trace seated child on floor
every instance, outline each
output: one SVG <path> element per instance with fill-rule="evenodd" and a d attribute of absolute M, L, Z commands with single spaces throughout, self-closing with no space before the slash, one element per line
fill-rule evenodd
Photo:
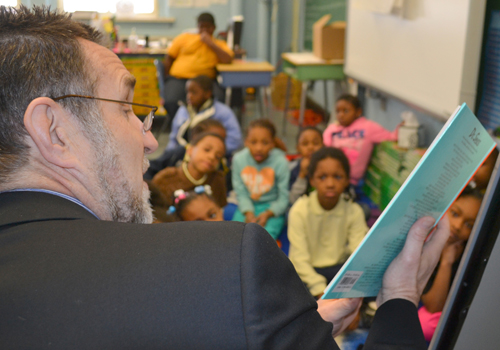
<path fill-rule="evenodd" d="M 233 221 L 237 221 L 250 223 L 255 222 L 264 227 L 274 239 L 278 238 L 285 224 L 285 212 L 288 206 L 289 193 L 288 189 L 290 172 L 288 168 L 288 162 L 283 151 L 275 147 L 275 141 L 276 131 L 274 125 L 268 119 L 259 119 L 251 122 L 248 127 L 245 139 L 245 148 L 234 155 L 232 163 L 232 184 L 237 197 L 238 207 L 233 217 Z"/>
<path fill-rule="evenodd" d="M 336 121 L 328 126 L 323 135 L 323 143 L 327 146 L 341 148 L 349 160 L 351 170 L 350 183 L 356 186 L 363 177 L 368 166 L 373 148 L 375 144 L 385 141 L 397 141 L 397 129 L 392 132 L 388 131 L 376 122 L 369 120 L 362 116 L 362 109 L 361 104 L 357 97 L 347 94 L 343 94 L 337 99 L 336 106 Z"/>
<path fill-rule="evenodd" d="M 447 213 L 450 224 L 450 236 L 441 254 L 441 258 L 434 272 L 431 276 L 421 298 L 423 305 L 418 311 L 419 318 L 423 329 L 425 339 L 430 342 L 438 323 L 461 258 L 466 244 L 469 237 L 478 214 L 483 196 L 478 189 L 473 189 L 468 186 L 451 206 Z"/>
<path fill-rule="evenodd" d="M 164 194 L 168 200 L 168 205 L 172 205 L 174 200 L 173 195 L 175 191 L 181 189 L 185 191 L 192 191 L 196 186 L 209 184 L 211 186 L 215 200 L 220 207 L 224 207 L 227 203 L 226 198 L 226 191 L 225 178 L 223 172 L 218 169 L 225 153 L 224 139 L 220 135 L 213 133 L 203 133 L 196 136 L 187 147 L 185 159 L 180 167 L 171 167 L 164 169 L 156 174 L 152 181 Z"/>
<path fill-rule="evenodd" d="M 165 150 L 161 156 L 151 161 L 150 162 L 150 166 L 144 175 L 144 179 L 150 180 L 160 171 L 168 167 L 176 167 L 180 165 L 185 156 L 186 150 L 186 146 L 177 146 L 176 148 Z M 206 132 L 218 134 L 224 139 L 226 138 L 226 131 L 223 125 L 218 121 L 214 119 L 206 119 L 195 126 L 192 130 L 191 135 L 191 139 L 196 138 L 197 135 Z"/>
<path fill-rule="evenodd" d="M 360 206 L 352 201 L 346 191 L 349 186 L 349 178 L 350 166 L 345 154 L 339 148 L 323 147 L 311 156 L 308 173 L 310 183 L 316 190 L 299 198 L 290 210 L 288 218 L 288 238 L 290 242 L 289 257 L 298 274 L 313 296 L 317 298 L 321 297 L 325 288 L 342 266 L 349 256 L 361 242 L 368 230 L 363 211 Z"/>
<path fill-rule="evenodd" d="M 307 174 L 311 155 L 323 146 L 322 137 L 322 132 L 315 127 L 309 126 L 308 127 L 302 128 L 299 133 L 297 139 L 297 151 L 300 156 L 296 165 L 291 171 L 289 186 L 290 191 L 289 200 L 292 205 L 297 199 L 311 190 L 311 188 Z"/>
<path fill-rule="evenodd" d="M 193 191 L 178 190 L 174 192 L 174 204 L 169 208 L 168 213 L 172 215 L 175 214 L 180 221 L 223 221 L 223 211 L 212 196 L 212 191 L 209 185 L 195 187 Z"/>
<path fill-rule="evenodd" d="M 214 119 L 220 122 L 226 130 L 226 137 L 225 141 L 226 147 L 226 152 L 230 155 L 241 147 L 241 130 L 237 119 L 232 110 L 224 104 L 218 101 L 214 101 L 212 97 L 213 80 L 206 76 L 202 75 L 188 80 L 186 84 L 187 102 L 187 106 L 181 106 L 178 110 L 173 120 L 167 150 L 173 149 L 178 146 L 185 146 L 190 138 L 190 134 L 193 128 L 201 122 L 208 119 Z"/>

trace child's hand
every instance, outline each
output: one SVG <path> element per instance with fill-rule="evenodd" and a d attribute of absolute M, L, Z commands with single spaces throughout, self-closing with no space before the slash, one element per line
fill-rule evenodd
<path fill-rule="evenodd" d="M 245 215 L 245 222 L 248 223 L 254 223 L 256 222 L 256 218 L 254 213 L 252 212 L 246 212 Z"/>
<path fill-rule="evenodd" d="M 456 262 L 460 257 L 463 251 L 465 246 L 465 242 L 460 240 L 459 240 L 452 243 L 447 243 L 444 248 L 441 255 L 441 263 L 444 264 L 448 264 L 450 265 Z"/>
<path fill-rule="evenodd" d="M 200 33 L 200 38 L 202 42 L 209 46 L 211 46 L 213 44 L 213 40 L 211 35 L 208 33 L 204 31 Z"/>
<path fill-rule="evenodd" d="M 274 214 L 272 211 L 268 210 L 267 210 L 263 212 L 256 217 L 256 221 L 255 222 L 263 227 L 265 227 L 265 226 L 267 222 L 270 217 L 274 216 Z"/>
<path fill-rule="evenodd" d="M 308 169 L 310 162 L 310 158 L 303 158 L 301 161 L 300 165 L 300 169 L 298 177 L 303 179 L 307 177 L 308 173 Z"/>

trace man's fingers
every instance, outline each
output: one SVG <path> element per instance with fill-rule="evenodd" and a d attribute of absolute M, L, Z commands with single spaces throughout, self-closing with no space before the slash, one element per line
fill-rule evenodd
<path fill-rule="evenodd" d="M 318 303 L 318 311 L 323 318 L 324 319 L 329 322 L 335 323 L 340 322 L 347 316 L 358 310 L 361 305 L 362 298 L 354 298 L 350 299 L 339 299 L 325 300 L 321 299 L 317 301 Z"/>
<path fill-rule="evenodd" d="M 342 314 L 346 316 L 356 311 L 360 308 L 362 302 L 362 298 L 346 298 L 338 300 L 339 310 Z"/>
<path fill-rule="evenodd" d="M 404 246 L 402 252 L 402 256 L 412 260 L 419 259 L 421 255 L 424 242 L 428 235 L 435 222 L 434 218 L 428 216 L 419 219 L 414 223 L 409 232 Z"/>
<path fill-rule="evenodd" d="M 448 216 L 445 214 L 438 224 L 436 229 L 431 235 L 427 241 L 424 246 L 425 253 L 434 256 L 440 256 L 443 249 L 450 235 L 450 230 Z"/>

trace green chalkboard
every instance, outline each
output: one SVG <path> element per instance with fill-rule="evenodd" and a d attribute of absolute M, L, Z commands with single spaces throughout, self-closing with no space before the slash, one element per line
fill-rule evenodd
<path fill-rule="evenodd" d="M 345 21 L 346 17 L 346 4 L 347 0 L 306 0 L 305 9 L 305 21 L 304 44 L 304 48 L 307 50 L 312 50 L 312 26 L 316 21 L 326 14 L 332 14 L 331 21 Z"/>

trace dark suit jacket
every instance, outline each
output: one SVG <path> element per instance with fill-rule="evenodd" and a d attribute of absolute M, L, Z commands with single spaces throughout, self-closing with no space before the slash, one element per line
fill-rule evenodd
<path fill-rule="evenodd" d="M 286 257 L 277 247 L 273 239 L 258 225 L 229 222 L 219 223 L 196 222 L 150 225 L 128 224 L 98 220 L 80 206 L 57 196 L 33 192 L 0 193 L 0 348 L 77 349 L 310 349 L 337 348 L 331 337 L 331 324 L 323 321 L 316 310 L 316 302 L 311 298 Z M 389 349 L 402 344 L 414 348 L 423 341 L 414 305 L 405 301 L 387 302 L 377 313 L 373 328 L 383 327 L 367 340 L 377 348 Z M 387 330 L 399 326 L 401 319 L 407 320 L 397 336 Z"/>

